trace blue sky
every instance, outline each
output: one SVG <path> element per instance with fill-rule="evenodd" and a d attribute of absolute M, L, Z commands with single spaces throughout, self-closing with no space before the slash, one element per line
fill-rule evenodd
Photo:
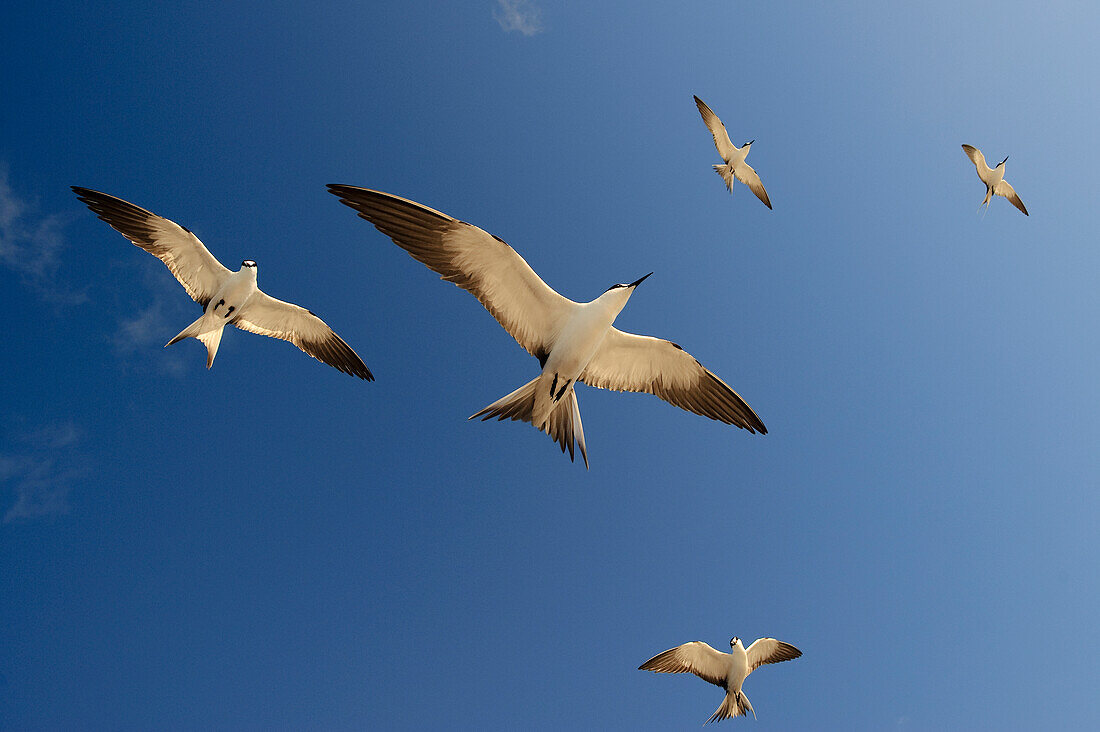
<path fill-rule="evenodd" d="M 1095 184 L 1080 161 L 1095 158 L 1098 8 L 1082 3 L 576 4 L 535 0 L 506 8 L 497 2 L 316 4 L 7 4 L 0 14 L 0 291 L 7 323 L 0 371 L 0 727 L 11 729 L 285 728 L 370 729 L 698 729 L 723 695 L 698 679 L 637 672 L 649 656 L 685 641 L 776 636 L 803 649 L 802 659 L 758 670 L 745 685 L 759 718 L 753 729 L 1064 729 L 1096 726 L 1097 565 L 1100 408 Z M 578 389 L 592 467 L 569 463 L 550 440 L 525 424 L 465 422 L 467 416 L 534 377 L 538 366 L 471 297 L 428 272 L 324 190 L 333 181 L 391 191 L 478 225 L 510 242 L 553 288 L 578 301 L 654 270 L 616 322 L 622 329 L 674 339 L 741 393 L 770 429 L 761 437 L 686 413 L 649 396 Z M 70 192 L 70 184 L 106 191 L 188 226 L 225 264 L 256 259 L 263 290 L 316 311 L 363 356 L 378 381 L 354 380 L 275 340 L 229 331 L 209 373 L 197 341 L 161 348 L 199 312 L 163 266 L 96 219 Z M 776 207 L 770 212 L 741 185 L 730 196 L 710 167 L 718 159 L 691 94 L 713 106 L 737 144 L 755 138 L 751 159 Z M 1031 217 L 996 198 L 985 216 L 974 212 L 984 193 L 961 143 L 1001 160 Z"/>

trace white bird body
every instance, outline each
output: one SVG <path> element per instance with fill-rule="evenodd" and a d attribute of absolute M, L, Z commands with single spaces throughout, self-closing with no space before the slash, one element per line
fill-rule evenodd
<path fill-rule="evenodd" d="M 202 315 L 194 322 L 165 344 L 165 348 L 187 337 L 195 337 L 208 348 L 208 368 L 211 367 L 217 352 L 224 329 L 233 314 L 242 312 L 253 297 L 259 290 L 257 284 L 257 265 L 251 260 L 245 260 L 238 272 L 229 274 L 205 307 Z"/>
<path fill-rule="evenodd" d="M 161 259 L 192 298 L 202 306 L 203 314 L 165 345 L 171 345 L 187 337 L 195 337 L 207 347 L 207 368 L 212 366 L 226 325 L 233 325 L 243 330 L 288 341 L 309 355 L 348 374 L 373 381 L 373 375 L 355 352 L 317 316 L 308 310 L 269 296 L 257 287 L 257 264 L 251 260 L 243 260 L 240 270 L 233 272 L 222 265 L 192 232 L 174 222 L 113 196 L 74 185 L 73 190 L 93 212 L 137 246 Z"/>
<path fill-rule="evenodd" d="M 629 284 L 615 284 L 592 302 L 576 303 L 548 287 L 515 250 L 494 235 L 421 204 L 390 194 L 353 186 L 330 184 L 328 189 L 416 259 L 477 298 L 519 344 L 539 360 L 541 371 L 537 377 L 471 416 L 526 421 L 550 435 L 573 459 L 575 443 L 588 466 L 585 442 L 575 388 L 578 380 L 596 388 L 651 393 L 683 409 L 755 432 L 767 433 L 762 421 L 740 396 L 678 345 L 666 340 L 630 334 L 614 328 L 613 323 L 637 286 L 649 275 Z"/>
<path fill-rule="evenodd" d="M 746 649 L 739 638 L 735 637 L 730 641 L 731 653 L 723 653 L 701 641 L 690 642 L 658 654 L 639 666 L 639 670 L 648 670 L 658 673 L 692 673 L 709 682 L 725 689 L 727 694 L 722 703 L 706 723 L 743 715 L 750 711 L 756 717 L 752 706 L 742 689 L 745 679 L 760 665 L 785 661 L 800 657 L 802 652 L 791 645 L 772 638 L 762 638 L 755 641 Z"/>
<path fill-rule="evenodd" d="M 575 307 L 557 336 L 552 338 L 551 350 L 540 375 L 540 385 L 549 384 L 545 389 L 537 388 L 532 422 L 535 427 L 541 430 L 545 428 L 555 405 L 572 390 L 575 384 L 604 341 L 614 321 L 626 304 L 635 286 L 612 288 L 596 299 L 587 303 L 573 303 Z"/>
<path fill-rule="evenodd" d="M 975 166 L 978 177 L 986 186 L 986 194 L 981 205 L 987 205 L 991 202 L 993 194 L 1004 197 L 1025 215 L 1029 215 L 1024 204 L 1012 186 L 1004 179 L 1007 157 L 993 168 L 989 167 L 981 151 L 970 145 L 962 144 L 964 151 Z"/>
<path fill-rule="evenodd" d="M 223 318 L 228 317 L 228 311 L 239 311 L 245 307 L 254 294 L 258 292 L 257 280 L 258 268 L 254 263 L 247 265 L 243 263 L 239 271 L 230 275 L 208 305 L 206 312 L 215 315 L 219 315 L 219 308 L 225 308 L 222 315 Z"/>
<path fill-rule="evenodd" d="M 733 193 L 733 183 L 735 179 L 745 184 L 768 208 L 772 209 L 769 197 L 757 173 L 746 161 L 753 141 L 747 142 L 740 148 L 733 144 L 722 122 L 709 106 L 696 96 L 693 97 L 705 124 L 712 135 L 716 149 L 726 164 L 711 166 L 722 178 L 729 192 Z"/>

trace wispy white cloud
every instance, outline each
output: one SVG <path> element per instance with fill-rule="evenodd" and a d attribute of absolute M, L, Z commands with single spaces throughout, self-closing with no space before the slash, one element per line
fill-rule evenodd
<path fill-rule="evenodd" d="M 543 30 L 541 19 L 541 10 L 530 0 L 498 0 L 498 8 L 494 10 L 493 16 L 505 32 L 517 31 L 526 36 L 531 36 Z"/>
<path fill-rule="evenodd" d="M 10 486 L 14 494 L 14 501 L 4 514 L 3 522 L 7 523 L 69 512 L 68 495 L 72 487 L 86 472 L 79 464 L 76 448 L 82 437 L 77 425 L 67 422 L 42 428 L 23 435 L 13 442 L 23 443 L 23 449 L 0 453 L 0 485 Z"/>
<path fill-rule="evenodd" d="M 163 306 L 159 300 L 154 300 L 152 304 L 136 313 L 133 317 L 120 319 L 118 329 L 114 337 L 114 345 L 119 353 L 127 355 L 139 350 L 155 345 L 164 345 L 157 342 L 167 340 L 164 336 L 168 329 L 167 322 L 163 314 Z"/>
<path fill-rule="evenodd" d="M 142 368 L 148 368 L 150 354 L 162 373 L 178 377 L 186 372 L 186 348 L 174 347 L 167 352 L 161 350 L 165 343 L 197 315 L 197 305 L 192 309 L 183 304 L 187 301 L 175 281 L 163 267 L 149 265 L 143 268 L 141 278 L 145 285 L 142 298 L 147 304 L 141 308 L 118 317 L 116 330 L 111 339 L 116 355 L 125 360 L 140 357 Z"/>
<path fill-rule="evenodd" d="M 26 284 L 37 292 L 42 299 L 55 304 L 71 305 L 86 301 L 86 296 L 61 285 L 58 278 L 62 251 L 65 245 L 61 219 L 56 216 L 38 214 L 28 202 L 13 191 L 10 184 L 6 167 L 0 163 L 0 265 L 18 273 Z"/>

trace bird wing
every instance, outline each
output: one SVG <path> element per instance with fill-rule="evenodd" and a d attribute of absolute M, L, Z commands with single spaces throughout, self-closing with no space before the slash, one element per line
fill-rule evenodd
<path fill-rule="evenodd" d="M 651 658 L 639 666 L 639 670 L 648 670 L 658 673 L 692 673 L 715 685 L 726 688 L 731 661 L 730 654 L 723 653 L 701 641 L 693 641 L 665 651 Z"/>
<path fill-rule="evenodd" d="M 790 644 L 771 638 L 760 638 L 755 641 L 746 649 L 748 664 L 748 674 L 763 664 L 776 663 L 795 659 L 801 656 L 802 652 Z"/>
<path fill-rule="evenodd" d="M 247 302 L 232 324 L 243 330 L 291 342 L 307 354 L 345 373 L 371 381 L 374 377 L 355 351 L 323 321 L 310 311 L 299 306 L 276 299 L 258 290 Z"/>
<path fill-rule="evenodd" d="M 580 376 L 580 380 L 591 386 L 613 390 L 651 393 L 680 408 L 755 432 L 766 434 L 767 430 L 758 416 L 738 394 L 678 345 L 666 340 L 627 333 L 612 327 Z"/>
<path fill-rule="evenodd" d="M 984 181 L 992 171 L 987 164 L 981 151 L 971 145 L 963 144 L 962 147 L 966 154 L 975 166 L 980 178 Z"/>
<path fill-rule="evenodd" d="M 164 263 L 190 296 L 204 308 L 231 272 L 216 259 L 193 233 L 174 222 L 113 196 L 73 185 L 72 190 L 99 217 L 137 246 L 154 255 Z"/>
<path fill-rule="evenodd" d="M 734 168 L 735 177 L 740 181 L 748 186 L 757 197 L 770 209 L 772 209 L 768 195 L 758 175 L 754 169 L 746 163 Z"/>
<path fill-rule="evenodd" d="M 693 95 L 695 102 L 705 124 L 711 133 L 717 150 L 722 158 L 727 161 L 731 158 L 736 147 L 732 143 L 723 123 L 707 104 L 697 97 Z"/>
<path fill-rule="evenodd" d="M 521 256 L 501 239 L 479 228 L 412 201 L 382 192 L 352 186 L 331 184 L 327 189 L 411 255 L 447 280 L 473 294 L 519 344 L 544 364 L 557 331 L 577 304 L 561 295 L 545 284 Z"/>
<path fill-rule="evenodd" d="M 1025 215 L 1029 215 L 1023 203 L 1011 185 L 1003 179 L 993 186 L 993 190 L 994 194 L 1004 197 Z"/>

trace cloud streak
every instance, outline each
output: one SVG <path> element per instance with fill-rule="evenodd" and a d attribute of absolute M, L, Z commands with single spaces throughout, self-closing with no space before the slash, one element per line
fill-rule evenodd
<path fill-rule="evenodd" d="M 532 36 L 543 30 L 541 19 L 541 10 L 530 0 L 498 0 L 498 8 L 493 12 L 494 17 L 505 32 L 517 31 L 525 36 Z"/>
<path fill-rule="evenodd" d="M 36 214 L 28 203 L 13 191 L 10 184 L 6 167 L 0 164 L 0 264 L 19 274 L 25 283 L 37 292 L 43 300 L 56 304 L 72 305 L 87 301 L 83 293 L 74 292 L 60 285 L 58 275 L 64 243 L 61 220 L 56 216 L 44 216 Z"/>
<path fill-rule="evenodd" d="M 28 520 L 51 515 L 69 513 L 68 496 L 72 485 L 84 475 L 85 471 L 79 467 L 75 449 L 81 439 L 81 431 L 73 423 L 61 423 L 24 435 L 21 439 L 27 446 L 25 450 L 0 453 L 0 485 L 10 485 L 16 498 L 1 520 L 6 524 L 21 520 Z"/>

